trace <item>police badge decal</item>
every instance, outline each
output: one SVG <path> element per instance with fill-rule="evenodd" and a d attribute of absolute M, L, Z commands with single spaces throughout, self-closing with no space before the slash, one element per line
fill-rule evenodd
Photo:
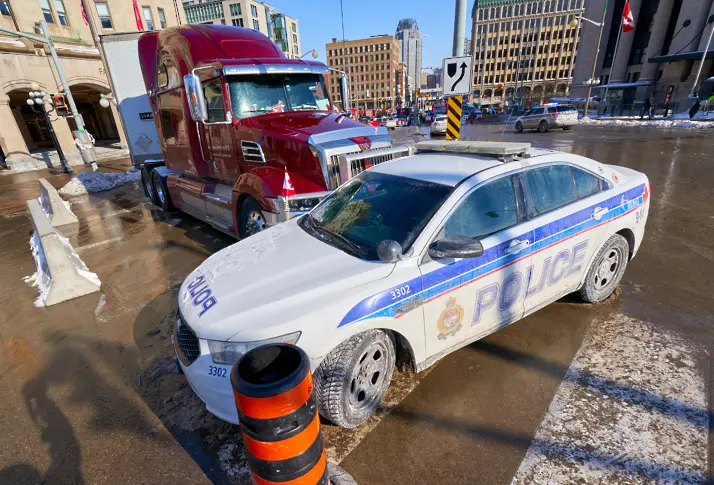
<path fill-rule="evenodd" d="M 464 312 L 463 308 L 456 304 L 456 299 L 452 297 L 447 300 L 446 307 L 442 312 L 438 320 L 437 325 L 439 332 L 438 339 L 441 340 L 446 339 L 446 337 L 455 335 L 462 327 L 461 322 L 463 318 Z"/>

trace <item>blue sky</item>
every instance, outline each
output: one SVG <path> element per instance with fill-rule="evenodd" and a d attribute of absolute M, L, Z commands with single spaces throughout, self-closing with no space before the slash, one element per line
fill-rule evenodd
<path fill-rule="evenodd" d="M 345 38 L 356 39 L 382 34 L 394 35 L 399 20 L 403 18 L 416 18 L 420 30 L 425 36 L 423 43 L 423 67 L 440 67 L 444 57 L 451 56 L 452 46 L 455 0 L 432 1 L 420 0 L 344 0 Z M 325 44 L 330 42 L 333 37 L 341 39 L 342 35 L 340 11 L 340 0 L 267 0 L 268 3 L 287 15 L 297 18 L 299 22 L 302 53 L 315 48 L 321 61 L 325 62 Z M 475 0 L 468 0 L 468 7 L 465 35 L 470 37 L 471 27 L 470 13 Z"/>

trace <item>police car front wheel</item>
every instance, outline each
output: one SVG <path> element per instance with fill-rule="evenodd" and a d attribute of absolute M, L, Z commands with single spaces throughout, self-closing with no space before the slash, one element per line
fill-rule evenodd
<path fill-rule="evenodd" d="M 616 234 L 610 237 L 594 259 L 592 264 L 587 274 L 585 282 L 580 291 L 582 297 L 586 302 L 597 303 L 603 301 L 611 295 L 619 284 L 626 269 L 629 257 L 629 245 L 626 239 L 620 234 Z"/>
<path fill-rule="evenodd" d="M 351 337 L 328 354 L 315 372 L 315 388 L 320 414 L 335 424 L 345 428 L 354 428 L 366 420 L 376 411 L 390 384 L 395 364 L 395 343 L 390 333 L 379 330 L 370 330 Z"/>

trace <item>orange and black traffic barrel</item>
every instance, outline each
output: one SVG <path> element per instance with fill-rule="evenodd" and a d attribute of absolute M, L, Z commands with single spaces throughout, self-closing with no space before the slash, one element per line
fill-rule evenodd
<path fill-rule="evenodd" d="M 276 344 L 258 347 L 244 354 L 231 370 L 231 380 L 249 468 L 255 485 L 328 485 L 328 475 L 326 458 L 315 399 L 309 361 L 304 351 L 296 346 L 287 344 Z"/>

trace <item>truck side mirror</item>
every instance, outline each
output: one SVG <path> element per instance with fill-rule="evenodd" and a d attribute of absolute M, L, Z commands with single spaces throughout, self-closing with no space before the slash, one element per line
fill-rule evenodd
<path fill-rule="evenodd" d="M 184 83 L 188 102 L 192 119 L 196 121 L 206 122 L 207 118 L 207 112 L 206 105 L 200 80 L 196 74 L 189 74 L 184 76 Z"/>
<path fill-rule="evenodd" d="M 351 107 L 350 103 L 349 90 L 349 86 L 348 77 L 344 74 L 340 79 L 340 93 L 342 100 L 343 111 L 348 111 Z"/>

